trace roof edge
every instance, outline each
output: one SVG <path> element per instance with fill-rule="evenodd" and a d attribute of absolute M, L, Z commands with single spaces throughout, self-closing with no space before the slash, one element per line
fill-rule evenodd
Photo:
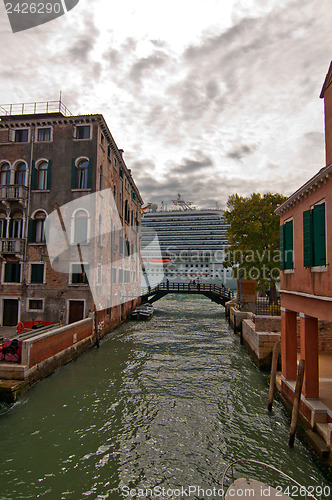
<path fill-rule="evenodd" d="M 313 191 L 321 187 L 321 185 L 327 182 L 329 178 L 332 178 L 332 163 L 327 166 L 323 168 L 296 191 L 283 203 L 275 210 L 275 213 L 280 216 L 281 214 L 286 212 L 309 195 Z"/>

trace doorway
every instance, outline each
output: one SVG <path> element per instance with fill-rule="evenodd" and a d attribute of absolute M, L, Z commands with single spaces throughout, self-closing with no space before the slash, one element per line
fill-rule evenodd
<path fill-rule="evenodd" d="M 69 323 L 73 323 L 82 320 L 84 317 L 84 301 L 74 300 L 69 300 Z"/>
<path fill-rule="evenodd" d="M 3 299 L 3 326 L 16 326 L 18 323 L 18 315 L 19 301 L 16 299 Z"/>

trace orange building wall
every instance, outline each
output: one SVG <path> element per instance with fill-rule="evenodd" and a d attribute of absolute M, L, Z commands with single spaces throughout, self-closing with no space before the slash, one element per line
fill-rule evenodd
<path fill-rule="evenodd" d="M 332 164 L 332 85 L 325 90 L 324 97 L 325 124 L 325 130 L 326 152 L 326 165 Z"/>
<path fill-rule="evenodd" d="M 332 297 L 332 269 L 331 265 L 332 261 L 332 182 L 330 178 L 323 184 L 300 202 L 281 215 L 281 224 L 293 216 L 294 244 L 294 272 L 285 272 L 281 273 L 281 289 L 295 291 L 328 297 Z M 315 204 L 323 200 L 324 198 L 326 202 L 326 224 L 327 246 L 327 263 L 326 270 L 321 272 L 313 272 L 311 268 L 305 268 L 303 265 L 303 212 L 309 209 Z M 332 309 L 332 302 L 329 307 Z M 288 295 L 287 299 L 291 298 Z"/>

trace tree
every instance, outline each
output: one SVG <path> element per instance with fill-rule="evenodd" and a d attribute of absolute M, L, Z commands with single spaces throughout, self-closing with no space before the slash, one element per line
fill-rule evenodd
<path fill-rule="evenodd" d="M 227 204 L 228 209 L 224 213 L 226 221 L 230 226 L 227 232 L 229 244 L 227 252 L 225 265 L 232 268 L 236 278 L 241 278 L 257 280 L 259 287 L 265 290 L 270 290 L 270 302 L 276 302 L 276 283 L 280 277 L 279 218 L 274 212 L 277 207 L 287 199 L 281 194 L 266 193 L 262 197 L 261 193 L 254 193 L 248 197 L 244 197 L 234 194 L 229 197 Z"/>

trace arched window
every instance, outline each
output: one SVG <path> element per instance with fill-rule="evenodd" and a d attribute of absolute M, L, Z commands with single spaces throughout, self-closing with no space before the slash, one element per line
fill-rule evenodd
<path fill-rule="evenodd" d="M 86 160 L 81 160 L 78 165 L 77 168 L 77 188 L 80 189 L 86 189 L 88 186 L 88 172 L 89 162 Z"/>
<path fill-rule="evenodd" d="M 0 212 L 0 238 L 6 238 L 7 226 L 7 217 L 5 212 Z"/>
<path fill-rule="evenodd" d="M 22 238 L 23 228 L 23 216 L 22 212 L 19 211 L 11 213 L 11 217 L 9 223 L 9 235 L 8 233 L 9 238 Z"/>
<path fill-rule="evenodd" d="M 40 210 L 41 211 L 36 212 L 34 216 L 35 228 L 35 242 L 45 242 L 45 233 L 44 228 L 46 216 L 45 212 Z"/>
<path fill-rule="evenodd" d="M 46 190 L 48 187 L 48 162 L 44 161 L 43 161 L 38 165 L 37 170 L 37 189 L 40 190 Z"/>
<path fill-rule="evenodd" d="M 38 243 L 45 243 L 45 222 L 47 214 L 42 210 L 38 210 L 33 216 L 33 217 L 29 222 L 29 226 L 28 241 Z"/>
<path fill-rule="evenodd" d="M 18 185 L 25 185 L 26 183 L 26 165 L 24 162 L 20 162 L 16 168 L 15 173 L 15 181 L 14 183 Z"/>
<path fill-rule="evenodd" d="M 77 244 L 78 243 L 87 243 L 88 239 L 88 220 L 89 218 L 87 212 L 84 210 L 79 210 L 75 213 L 74 218 L 74 223 L 73 242 Z"/>
<path fill-rule="evenodd" d="M 0 185 L 9 185 L 10 183 L 10 167 L 9 163 L 5 163 L 1 166 L 0 173 Z"/>

